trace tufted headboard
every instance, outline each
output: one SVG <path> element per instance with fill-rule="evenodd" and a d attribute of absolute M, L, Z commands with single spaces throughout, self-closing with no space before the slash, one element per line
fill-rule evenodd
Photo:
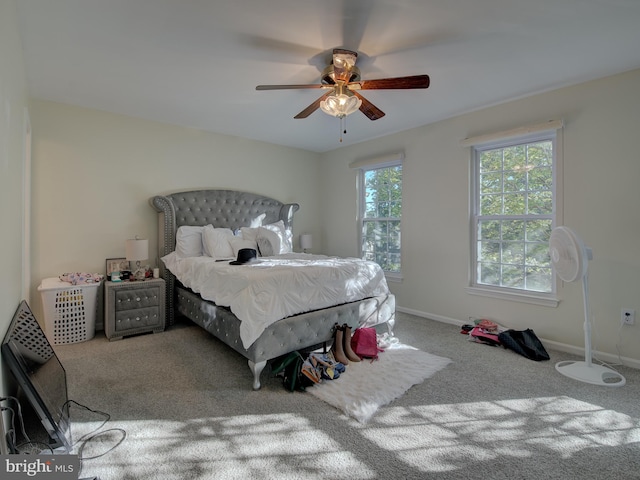
<path fill-rule="evenodd" d="M 270 224 L 282 220 L 288 230 L 292 230 L 293 215 L 299 208 L 298 203 L 286 204 L 272 198 L 256 194 L 232 190 L 209 189 L 180 192 L 151 197 L 151 204 L 158 213 L 158 257 L 162 257 L 172 252 L 175 248 L 177 228 L 184 225 L 201 226 L 211 224 L 215 227 L 225 227 L 235 230 L 241 227 L 250 226 L 253 219 L 265 213 L 263 224 Z M 167 281 L 167 311 L 170 325 L 174 323 L 173 303 L 175 292 L 175 279 L 172 274 L 164 269 L 164 265 L 160 263 L 161 276 Z"/>

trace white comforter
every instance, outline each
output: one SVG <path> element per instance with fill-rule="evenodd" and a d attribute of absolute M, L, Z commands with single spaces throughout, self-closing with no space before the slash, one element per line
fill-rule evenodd
<path fill-rule="evenodd" d="M 241 320 L 240 335 L 245 348 L 249 348 L 268 326 L 280 319 L 293 315 L 389 293 L 384 273 L 376 263 L 354 258 L 343 258 L 304 254 L 285 254 L 272 257 L 262 257 L 258 261 L 243 265 L 230 265 L 228 261 L 218 262 L 207 256 L 180 258 L 174 252 L 162 258 L 168 269 L 186 286 L 206 299 L 227 307 Z"/>

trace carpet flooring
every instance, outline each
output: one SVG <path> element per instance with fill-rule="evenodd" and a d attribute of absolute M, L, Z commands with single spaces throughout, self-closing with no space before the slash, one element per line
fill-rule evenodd
<path fill-rule="evenodd" d="M 81 477 L 97 475 L 103 480 L 154 479 L 162 480 L 207 479 L 451 479 L 640 479 L 640 370 L 619 366 L 628 383 L 622 388 L 599 387 L 572 380 L 555 372 L 554 362 L 577 357 L 548 349 L 552 361 L 534 362 L 502 348 L 471 343 L 455 326 L 398 313 L 395 333 L 399 341 L 453 362 L 382 407 L 364 424 L 306 392 L 288 392 L 267 367 L 262 376 L 262 390 L 252 391 L 252 377 L 244 359 L 196 326 L 178 325 L 163 333 L 136 336 L 109 343 L 100 332 L 92 341 L 56 347 L 67 372 L 70 398 L 109 417 L 76 407 L 72 408 L 74 442 L 87 435 L 75 448 L 83 457 Z"/>

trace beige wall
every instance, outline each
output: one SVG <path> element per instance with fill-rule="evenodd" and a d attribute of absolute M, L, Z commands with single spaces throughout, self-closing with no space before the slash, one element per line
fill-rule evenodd
<path fill-rule="evenodd" d="M 560 306 L 553 308 L 473 296 L 466 293 L 469 271 L 469 214 L 468 203 L 470 151 L 459 146 L 460 140 L 472 136 L 501 131 L 553 119 L 564 119 L 564 224 L 576 230 L 594 252 L 594 259 L 589 266 L 591 311 L 595 325 L 593 335 L 594 348 L 617 356 L 617 345 L 622 356 L 640 360 L 640 155 L 638 145 L 638 128 L 640 124 L 640 70 L 531 97 L 460 116 L 434 124 L 325 154 L 322 160 L 322 184 L 335 186 L 333 195 L 325 197 L 326 214 L 323 218 L 325 249 L 333 254 L 352 255 L 356 253 L 356 232 L 353 226 L 356 213 L 355 173 L 347 165 L 355 159 L 403 150 L 406 154 L 403 191 L 404 201 L 402 233 L 404 282 L 390 285 L 401 308 L 424 316 L 452 322 L 468 321 L 469 317 L 488 317 L 508 327 L 519 329 L 531 328 L 542 338 L 578 347 L 584 347 L 581 284 L 566 284 L 559 287 Z M 621 307 L 636 309 L 637 325 L 619 328 Z"/>
<path fill-rule="evenodd" d="M 0 0 L 0 223 L 2 231 L 0 238 L 0 264 L 2 268 L 2 279 L 0 291 L 0 339 L 3 338 L 9 323 L 22 298 L 23 271 L 22 267 L 23 245 L 23 217 L 22 212 L 24 187 L 23 183 L 24 127 L 26 120 L 26 109 L 28 99 L 21 46 L 16 27 L 15 3 L 11 0 Z M 0 369 L 0 396 L 4 396 L 6 386 L 3 374 L 4 369 Z"/>
<path fill-rule="evenodd" d="M 137 235 L 149 239 L 150 252 L 155 252 L 157 247 L 157 214 L 149 204 L 152 195 L 202 188 L 230 188 L 263 194 L 285 202 L 297 202 L 301 206 L 294 223 L 295 241 L 303 230 L 319 234 L 317 219 L 320 211 L 317 154 L 228 136 L 220 135 L 50 102 L 32 101 L 31 113 L 34 140 L 33 155 L 33 278 L 34 288 L 44 278 L 57 276 L 68 271 L 104 272 L 106 258 L 124 256 L 124 241 Z M 31 298 L 35 311 L 40 312 L 40 299 L 36 292 Z M 150 264 L 157 260 L 154 253 Z"/>

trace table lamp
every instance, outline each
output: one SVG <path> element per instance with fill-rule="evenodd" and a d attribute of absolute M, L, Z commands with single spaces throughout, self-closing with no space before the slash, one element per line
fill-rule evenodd
<path fill-rule="evenodd" d="M 313 243 L 312 240 L 312 235 L 307 233 L 305 234 L 301 234 L 300 237 L 300 245 L 303 250 L 304 253 L 307 253 L 307 250 L 312 248 Z"/>

